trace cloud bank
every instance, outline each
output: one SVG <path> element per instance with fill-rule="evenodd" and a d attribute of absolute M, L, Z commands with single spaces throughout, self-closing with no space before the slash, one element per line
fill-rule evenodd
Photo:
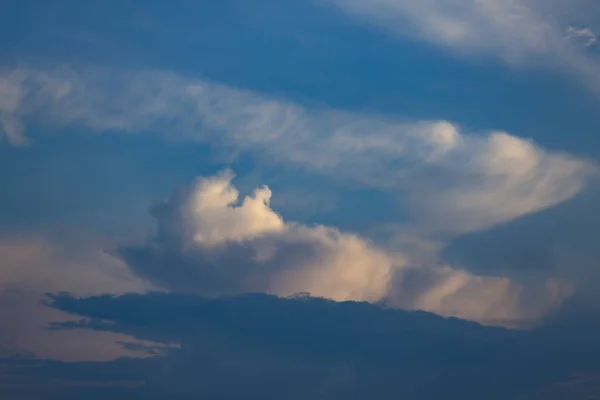
<path fill-rule="evenodd" d="M 586 336 L 578 337 L 573 325 L 562 326 L 569 332 L 565 337 L 555 329 L 516 331 L 486 327 L 460 320 L 443 318 L 427 313 L 396 310 L 364 303 L 346 302 L 341 303 L 312 298 L 286 299 L 263 295 L 249 295 L 208 299 L 192 295 L 156 294 L 78 298 L 64 294 L 51 297 L 49 305 L 87 320 L 60 325 L 67 330 L 84 328 L 128 334 L 140 339 L 168 343 L 176 341 L 181 343 L 181 350 L 175 350 L 165 357 L 135 361 L 122 360 L 111 365 L 90 364 L 82 371 L 95 371 L 96 382 L 104 368 L 121 371 L 127 365 L 127 373 L 119 373 L 116 377 L 135 376 L 144 383 L 135 392 L 113 391 L 113 397 L 122 393 L 123 398 L 219 398 L 362 399 L 372 396 L 383 399 L 391 398 L 460 399 L 554 398 L 562 393 L 568 399 L 588 398 L 595 391 L 585 383 L 597 382 L 598 361 L 597 326 L 588 330 Z M 68 366 L 54 365 L 54 371 L 64 371 L 60 376 L 68 377 Z M 578 377 L 588 373 L 590 379 L 578 384 L 578 379 L 568 379 L 577 373 Z M 561 391 L 557 382 L 569 383 L 574 390 Z M 41 362 L 36 374 L 45 372 Z M 80 391 L 79 399 L 90 391 Z M 81 388 L 95 389 L 89 383 Z M 21 368 L 26 377 L 29 369 Z M 30 388 L 20 388 L 24 394 Z"/>

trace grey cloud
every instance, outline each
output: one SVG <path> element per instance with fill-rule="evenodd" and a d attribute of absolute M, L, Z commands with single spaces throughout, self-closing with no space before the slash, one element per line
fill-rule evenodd
<path fill-rule="evenodd" d="M 563 393 L 558 384 L 568 382 L 575 376 L 588 376 L 586 383 L 594 382 L 600 367 L 598 363 L 600 349 L 590 334 L 584 342 L 571 340 L 573 335 L 562 336 L 571 326 L 552 327 L 526 332 L 484 327 L 456 319 L 445 319 L 428 313 L 393 310 L 364 303 L 338 303 L 312 298 L 287 299 L 261 295 L 207 299 L 189 295 L 157 294 L 77 298 L 65 294 L 50 297 L 50 306 L 91 320 L 77 326 L 115 331 L 145 339 L 169 341 L 177 338 L 182 347 L 164 358 L 138 361 L 140 367 L 133 368 L 146 382 L 136 393 L 186 399 L 200 396 L 228 398 L 359 398 L 374 396 L 384 399 L 399 397 L 429 399 L 542 398 Z M 94 323 L 100 320 L 111 321 L 104 325 Z M 581 398 L 592 393 L 588 387 Z M 587 386 L 573 384 L 581 390 Z"/>

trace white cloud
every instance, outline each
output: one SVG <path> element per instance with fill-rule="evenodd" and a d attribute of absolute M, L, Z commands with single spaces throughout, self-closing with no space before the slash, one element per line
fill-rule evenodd
<path fill-rule="evenodd" d="M 554 37 L 553 26 L 542 18 L 531 7 L 531 2 L 520 0 L 426 0 L 415 2 L 408 2 L 396 0 L 325 0 L 360 18 L 368 19 L 398 34 L 405 35 L 416 35 L 424 39 L 465 53 L 482 51 L 489 52 L 497 51 L 501 57 L 516 63 L 534 54 L 545 54 L 552 50 Z"/>
<path fill-rule="evenodd" d="M 565 29 L 570 36 L 586 37 L 588 46 L 596 42 L 591 28 L 577 29 L 570 27 L 572 18 L 585 19 L 586 7 L 582 7 L 576 2 L 570 2 L 572 8 L 566 13 L 564 2 L 545 0 L 432 0 L 411 1 L 393 0 L 321 0 L 326 4 L 332 4 L 359 19 L 366 20 L 397 35 L 405 37 L 415 37 L 442 47 L 461 55 L 482 55 L 499 58 L 511 65 L 533 65 L 537 67 L 563 67 L 570 73 L 581 76 L 592 82 L 596 89 L 600 89 L 600 65 L 597 60 L 569 41 L 564 40 Z"/>
<path fill-rule="evenodd" d="M 587 175 L 593 168 L 588 162 L 566 155 L 547 152 L 531 142 L 503 132 L 468 134 L 452 123 L 444 121 L 423 121 L 411 122 L 390 120 L 374 115 L 357 115 L 326 109 L 307 109 L 289 102 L 269 98 L 250 92 L 191 78 L 156 71 L 131 73 L 98 69 L 78 70 L 64 68 L 52 71 L 18 69 L 4 74 L 3 78 L 20 88 L 20 100 L 7 102 L 3 111 L 10 118 L 34 116 L 56 126 L 75 124 L 100 132 L 110 131 L 135 133 L 152 132 L 163 134 L 171 138 L 203 141 L 228 150 L 231 154 L 250 153 L 267 163 L 291 164 L 347 182 L 386 190 L 409 198 L 418 224 L 437 230 L 457 233 L 485 228 L 568 200 L 584 186 Z"/>
<path fill-rule="evenodd" d="M 447 173 L 452 186 L 440 187 L 443 181 L 429 180 L 416 183 L 420 187 L 410 196 L 418 196 L 414 201 L 422 219 L 427 220 L 427 225 L 436 226 L 441 230 L 464 232 L 482 229 L 563 202 L 578 193 L 584 185 L 587 172 L 592 171 L 583 162 L 562 155 L 547 153 L 531 142 L 515 137 L 503 132 L 495 132 L 485 137 L 469 137 L 465 139 L 466 147 L 437 163 L 436 168 Z"/>
<path fill-rule="evenodd" d="M 216 244 L 226 241 L 241 241 L 251 239 L 262 234 L 281 232 L 284 228 L 283 219 L 269 208 L 269 204 L 271 197 L 271 192 L 267 187 L 257 188 L 252 196 L 246 196 L 238 207 L 231 206 L 238 201 L 239 193 L 230 183 L 233 176 L 231 172 L 227 171 L 221 176 L 208 179 L 199 179 L 196 184 L 196 188 L 192 191 L 192 197 L 189 202 L 189 218 L 195 232 L 193 239 L 196 243 L 209 244 Z"/>
<path fill-rule="evenodd" d="M 199 179 L 189 192 L 177 196 L 156 208 L 154 214 L 158 220 L 159 230 L 156 240 L 141 249 L 125 247 L 119 251 L 135 272 L 166 288 L 212 295 L 251 292 L 263 292 L 286 295 L 304 291 L 338 300 L 355 300 L 376 301 L 385 295 L 390 275 L 394 266 L 403 263 L 399 258 L 395 260 L 366 241 L 352 234 L 344 234 L 333 228 L 318 225 L 310 227 L 286 222 L 270 208 L 271 191 L 264 187 L 247 196 L 238 205 L 239 193 L 231 184 L 232 173 L 226 172 L 215 177 Z"/>
<path fill-rule="evenodd" d="M 234 154 L 249 153 L 264 163 L 297 166 L 352 185 L 375 188 L 406 200 L 412 219 L 410 228 L 400 227 L 400 232 L 418 242 L 426 243 L 434 234 L 443 233 L 445 239 L 420 255 L 410 250 L 397 255 L 379 249 L 359 237 L 322 226 L 310 227 L 285 222 L 269 208 L 270 192 L 266 187 L 245 198 L 237 208 L 238 194 L 227 175 L 198 181 L 190 196 L 173 200 L 157 213 L 160 229 L 156 241 L 140 248 L 126 247 L 121 254 L 139 275 L 171 289 L 209 294 L 261 291 L 282 294 L 305 291 L 339 300 L 350 299 L 374 301 L 387 295 L 391 278 L 402 265 L 413 267 L 416 257 L 429 262 L 426 267 L 438 265 L 438 252 L 454 235 L 484 229 L 563 202 L 578 194 L 597 167 L 586 161 L 564 154 L 546 151 L 532 142 L 503 132 L 466 133 L 449 121 L 397 121 L 373 115 L 351 114 L 328 109 L 309 109 L 287 102 L 205 81 L 157 71 L 131 72 L 109 70 L 64 68 L 45 71 L 19 69 L 3 74 L 3 78 L 20 88 L 18 100 L 5 103 L 2 112 L 13 118 L 35 118 L 45 122 L 47 127 L 80 126 L 96 132 L 156 133 L 172 139 L 203 141 Z M 521 293 L 529 293 L 529 288 L 502 278 L 474 277 L 459 269 L 448 269 L 442 265 L 433 269 L 426 282 L 438 282 L 424 288 L 422 301 L 414 297 L 396 304 L 480 320 L 528 319 L 546 314 L 569 290 L 541 291 L 533 309 L 525 312 Z"/>
<path fill-rule="evenodd" d="M 477 276 L 460 269 L 453 268 L 447 265 L 441 265 L 435 268 L 427 267 L 403 271 L 402 278 L 395 281 L 388 295 L 388 302 L 393 305 L 398 305 L 403 308 L 430 311 L 446 316 L 450 316 L 473 320 L 481 323 L 511 327 L 523 327 L 532 326 L 540 322 L 542 318 L 556 310 L 575 290 L 574 285 L 566 281 L 550 279 L 543 279 L 535 284 L 525 284 L 512 280 L 507 277 Z"/>
<path fill-rule="evenodd" d="M 597 35 L 589 28 L 577 28 L 570 25 L 567 29 L 567 39 L 584 39 L 583 46 L 588 47 L 597 44 Z"/>
<path fill-rule="evenodd" d="M 410 254 L 385 251 L 361 237 L 326 226 L 308 226 L 283 221 L 269 206 L 270 192 L 267 188 L 259 189 L 238 204 L 239 194 L 231 184 L 232 174 L 228 172 L 214 177 L 199 179 L 188 192 L 176 196 L 156 208 L 154 212 L 159 228 L 156 236 L 142 246 L 123 246 L 118 253 L 137 274 L 168 290 L 214 295 L 264 292 L 287 296 L 298 292 L 306 292 L 340 301 L 353 300 L 376 302 L 384 299 L 396 307 L 426 310 L 444 315 L 461 317 L 487 323 L 512 323 L 537 320 L 557 307 L 572 291 L 567 283 L 548 281 L 548 288 L 538 292 L 508 278 L 480 277 L 446 266 L 416 266 L 410 264 Z"/>

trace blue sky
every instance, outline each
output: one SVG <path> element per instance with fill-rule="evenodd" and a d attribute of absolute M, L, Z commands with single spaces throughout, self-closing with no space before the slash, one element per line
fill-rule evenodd
<path fill-rule="evenodd" d="M 132 335 L 126 329 L 46 330 L 48 324 L 67 320 L 71 311 L 39 303 L 46 293 L 69 292 L 76 296 L 154 292 L 200 296 L 236 296 L 251 292 L 287 296 L 301 291 L 332 300 L 383 303 L 394 309 L 422 311 L 508 329 L 538 329 L 548 323 L 560 325 L 597 319 L 599 272 L 595 239 L 600 231 L 600 220 L 596 217 L 600 147 L 600 48 L 598 42 L 600 7 L 590 0 L 466 0 L 405 2 L 393 0 L 201 1 L 25 1 L 7 1 L 0 22 L 0 84 L 0 297 L 14 305 L 0 312 L 0 348 L 63 361 L 99 361 L 141 354 L 117 342 L 148 339 L 150 335 Z"/>

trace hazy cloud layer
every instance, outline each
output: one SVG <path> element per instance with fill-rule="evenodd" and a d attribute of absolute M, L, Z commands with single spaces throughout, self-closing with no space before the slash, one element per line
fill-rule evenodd
<path fill-rule="evenodd" d="M 81 239 L 69 244 L 61 243 L 38 237 L 4 237 L 0 242 L 0 343 L 10 352 L 28 350 L 39 356 L 70 360 L 109 359 L 126 354 L 132 355 L 136 353 L 123 351 L 116 341 L 127 341 L 127 337 L 86 332 L 75 335 L 63 332 L 49 332 L 47 328 L 51 322 L 65 320 L 66 314 L 49 309 L 40 303 L 47 292 L 56 292 L 67 291 L 84 295 L 107 293 L 141 292 L 150 287 L 132 275 L 123 263 L 105 253 L 100 244 Z"/>

